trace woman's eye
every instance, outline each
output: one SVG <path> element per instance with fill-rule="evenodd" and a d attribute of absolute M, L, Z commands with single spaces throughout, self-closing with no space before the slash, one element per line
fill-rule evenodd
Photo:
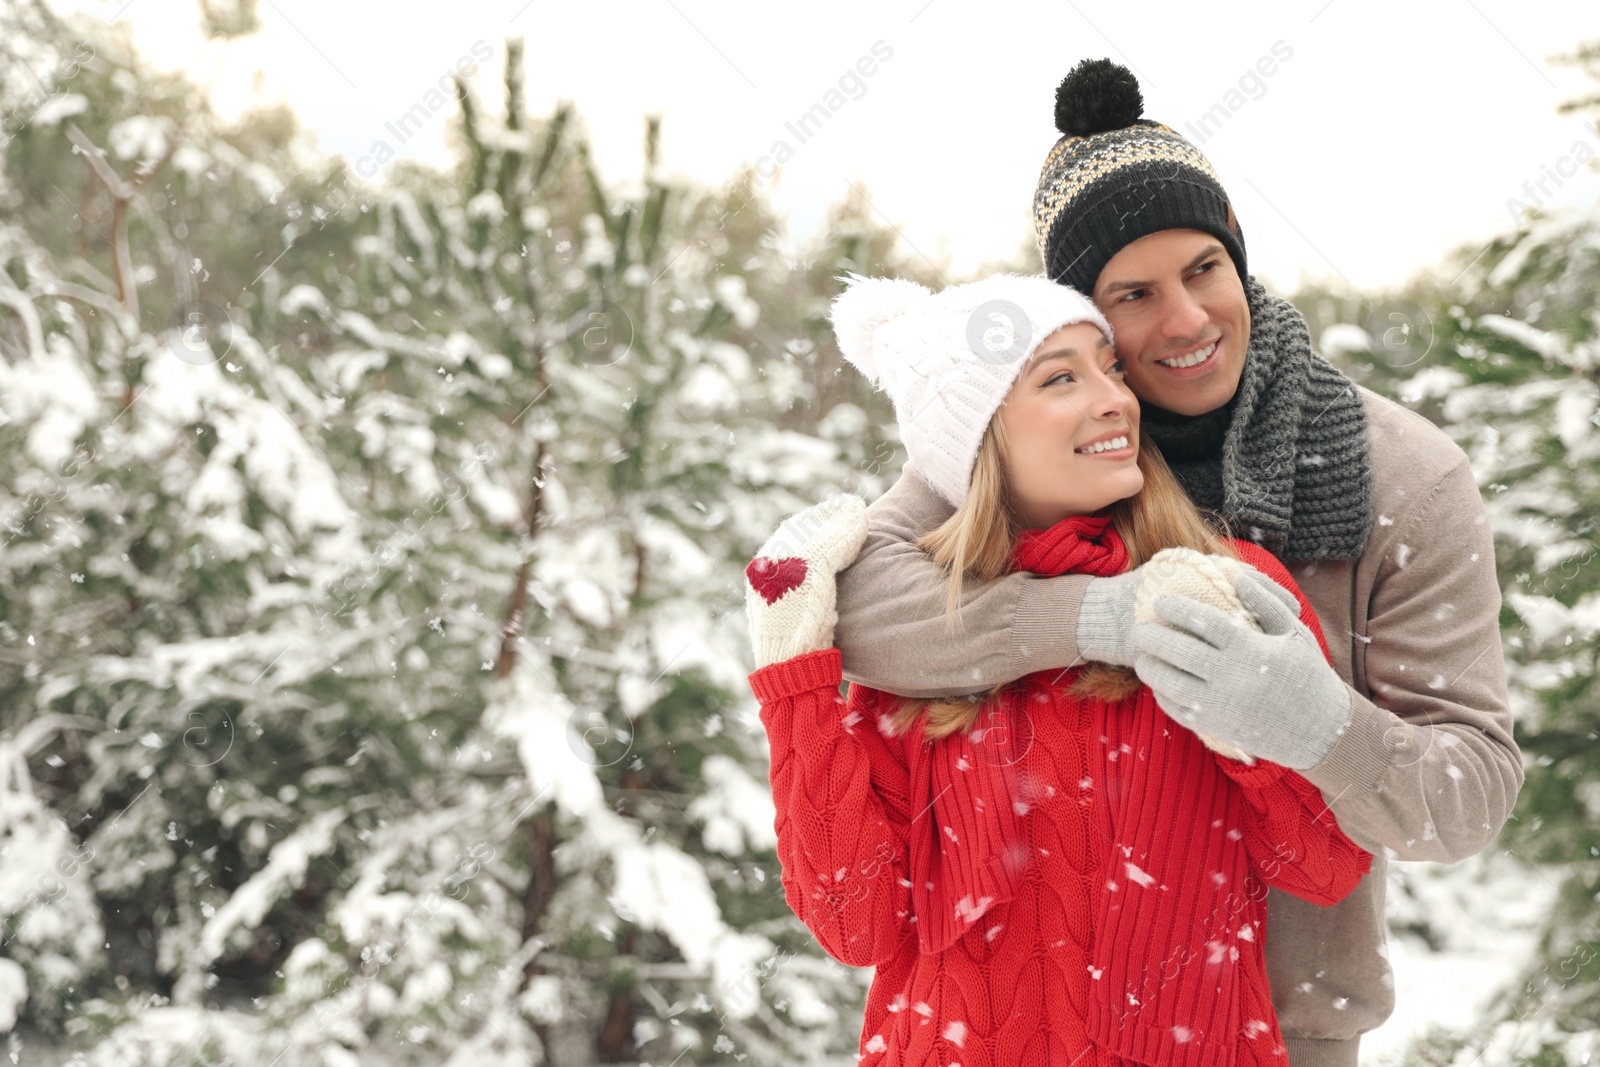
<path fill-rule="evenodd" d="M 1113 375 L 1120 375 L 1125 373 L 1126 367 L 1125 361 L 1119 359 L 1114 361 L 1108 369 L 1107 373 Z"/>
<path fill-rule="evenodd" d="M 1071 372 L 1062 372 L 1053 376 L 1045 381 L 1044 385 L 1049 386 L 1062 381 L 1070 382 L 1074 380 L 1072 376 Z"/>

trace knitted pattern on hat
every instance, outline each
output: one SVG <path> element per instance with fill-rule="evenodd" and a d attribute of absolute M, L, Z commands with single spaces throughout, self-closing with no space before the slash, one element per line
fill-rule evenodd
<path fill-rule="evenodd" d="M 830 316 L 842 355 L 890 396 L 908 458 L 944 499 L 956 508 L 965 500 L 979 446 L 997 410 L 1039 346 L 1060 327 L 1080 323 L 1094 324 L 1109 341 L 1113 334 L 1103 315 L 1083 294 L 1043 277 L 1001 274 L 933 292 L 911 281 L 850 276 L 845 290 L 832 302 Z"/>
<path fill-rule="evenodd" d="M 1283 560 L 1356 559 L 1364 551 L 1373 525 L 1370 445 L 1365 408 L 1353 383 L 1313 350 L 1304 318 L 1288 301 L 1270 296 L 1252 276 L 1244 282 L 1251 318 L 1250 341 L 1238 389 L 1227 409 L 1188 419 L 1144 405 L 1143 430 L 1158 446 L 1194 503 L 1221 513 L 1236 536 L 1259 543 Z"/>
<path fill-rule="evenodd" d="M 1234 259 L 1240 278 L 1247 274 L 1243 238 L 1216 170 L 1194 145 L 1166 125 L 1142 118 L 1143 101 L 1133 74 L 1108 60 L 1089 60 L 1077 65 L 1057 89 L 1055 122 L 1063 135 L 1050 151 L 1039 176 L 1033 202 L 1036 242 L 1047 276 L 1091 295 L 1103 266 L 1124 246 L 1149 234 L 1169 229 L 1195 229 L 1214 235 Z"/>

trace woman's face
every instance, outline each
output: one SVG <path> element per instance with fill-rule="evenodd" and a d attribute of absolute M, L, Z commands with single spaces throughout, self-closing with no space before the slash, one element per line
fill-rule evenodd
<path fill-rule="evenodd" d="M 1007 444 L 1007 485 L 1018 517 L 1027 528 L 1047 528 L 1070 516 L 1090 514 L 1140 491 L 1144 478 L 1137 465 L 1139 406 L 1124 381 L 1122 363 L 1098 327 L 1088 323 L 1065 326 L 1045 339 L 1015 382 L 998 412 Z"/>

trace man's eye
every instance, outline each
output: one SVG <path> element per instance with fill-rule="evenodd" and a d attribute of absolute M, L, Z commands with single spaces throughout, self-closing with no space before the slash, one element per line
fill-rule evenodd
<path fill-rule="evenodd" d="M 1117 303 L 1129 302 L 1134 298 L 1142 295 L 1147 290 L 1141 289 L 1131 290 L 1124 294 L 1118 299 Z"/>
<path fill-rule="evenodd" d="M 1217 261 L 1213 260 L 1205 263 L 1196 269 L 1195 273 L 1198 274 L 1210 271 L 1218 266 Z"/>

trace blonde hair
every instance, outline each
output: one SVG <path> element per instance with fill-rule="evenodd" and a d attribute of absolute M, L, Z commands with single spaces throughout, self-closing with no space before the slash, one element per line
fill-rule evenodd
<path fill-rule="evenodd" d="M 948 521 L 915 542 L 947 570 L 949 576 L 946 607 L 947 622 L 953 627 L 959 616 L 965 576 L 988 581 L 1009 573 L 1017 540 L 1024 527 L 1018 519 L 1007 486 L 1007 443 L 998 415 L 992 419 L 979 446 L 968 495 Z M 1215 513 L 1203 513 L 1187 496 L 1159 451 L 1147 436 L 1141 435 L 1136 461 L 1145 479 L 1141 491 L 1102 510 L 1128 551 L 1128 569 L 1136 568 L 1162 549 L 1184 546 L 1209 554 L 1238 558 L 1226 539 L 1226 524 Z M 926 713 L 924 736 L 934 740 L 972 727 L 984 707 L 1004 694 L 1008 681 L 979 696 L 928 700 L 906 698 L 891 718 L 897 733 L 908 729 L 920 714 Z M 1131 668 L 1090 662 L 1071 686 L 1075 694 L 1111 701 L 1130 697 L 1141 684 Z"/>

